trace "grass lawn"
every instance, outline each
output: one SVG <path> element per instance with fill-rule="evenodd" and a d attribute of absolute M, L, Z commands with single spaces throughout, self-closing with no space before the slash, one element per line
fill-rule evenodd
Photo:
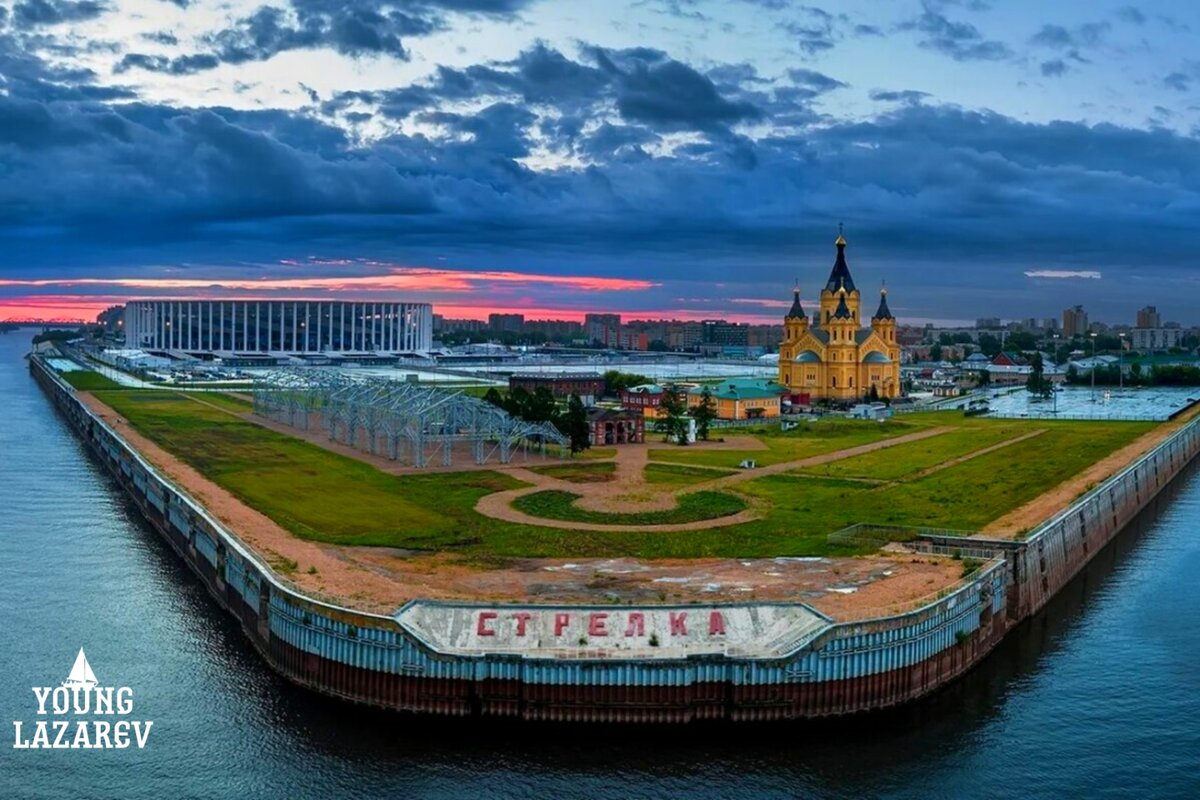
<path fill-rule="evenodd" d="M 560 530 L 502 522 L 475 513 L 474 504 L 486 494 L 524 485 L 501 471 L 473 471 L 395 476 L 166 390 L 97 391 L 97 395 L 142 433 L 302 538 L 342 544 L 452 550 L 482 562 L 499 557 L 634 557 L 661 558 L 847 554 L 860 551 L 828 545 L 825 535 L 854 522 L 976 529 L 1027 501 L 1152 428 L 1154 423 L 965 420 L 960 414 L 929 414 L 893 434 L 946 423 L 986 433 L 1001 425 L 1016 431 L 1046 428 L 1045 434 L 904 484 L 881 486 L 812 475 L 782 474 L 739 483 L 735 492 L 697 492 L 687 514 L 717 516 L 743 508 L 742 494 L 765 516 L 750 523 L 698 531 L 623 533 Z M 842 425 L 838 434 L 819 437 L 809 444 L 792 433 L 780 437 L 792 451 L 814 448 L 837 449 L 887 425 Z M 913 470 L 944 454 L 925 451 L 941 436 L 883 451 Z M 698 478 L 652 464 L 655 483 Z M 574 496 L 560 491 L 557 497 L 539 499 L 542 509 L 562 510 Z M 853 469 L 892 469 L 890 461 L 871 467 L 856 465 Z M 619 515 L 600 514 L 601 522 L 620 523 Z"/>
<path fill-rule="evenodd" d="M 576 454 L 574 458 L 586 460 L 609 459 L 616 457 L 617 451 L 615 447 L 591 447 Z"/>
<path fill-rule="evenodd" d="M 614 479 L 616 464 L 611 462 L 594 462 L 592 463 L 572 463 L 530 468 L 530 471 L 543 475 L 574 483 L 584 483 L 607 482 Z"/>
<path fill-rule="evenodd" d="M 644 479 L 647 483 L 665 485 L 672 487 L 682 487 L 715 479 L 726 475 L 733 474 L 732 470 L 670 464 L 650 463 L 644 468 L 643 475 Z"/>
<path fill-rule="evenodd" d="M 811 422 L 801 422 L 797 428 L 785 433 L 780 432 L 778 426 L 729 431 L 730 436 L 749 434 L 758 437 L 768 449 L 754 450 L 704 450 L 678 446 L 650 450 L 650 460 L 655 461 L 713 466 L 734 469 L 745 459 L 753 459 L 762 466 L 800 459 L 920 431 L 944 423 L 940 414 L 911 415 L 882 423 L 862 420 L 830 419 Z"/>
<path fill-rule="evenodd" d="M 628 525 L 648 525 L 685 523 L 731 515 L 745 509 L 745 501 L 734 495 L 721 492 L 701 491 L 681 496 L 677 508 L 665 511 L 622 513 L 602 513 L 579 508 L 571 504 L 580 496 L 568 492 L 549 490 L 521 496 L 513 504 L 514 508 L 538 517 L 603 524 Z"/>
<path fill-rule="evenodd" d="M 228 394 L 216 392 L 190 392 L 184 394 L 197 401 L 217 406 L 236 413 L 250 413 L 253 409 L 253 402 Z"/>
<path fill-rule="evenodd" d="M 1035 425 L 1018 423 L 1013 425 L 998 420 L 994 425 L 950 432 L 908 444 L 899 448 L 889 448 L 821 465 L 803 468 L 803 473 L 833 477 L 859 477 L 886 480 L 900 479 L 904 477 L 1037 430 Z"/>
<path fill-rule="evenodd" d="M 1029 501 L 1154 427 L 1154 423 L 1126 422 L 1039 422 L 1035 425 L 1048 430 L 1044 434 L 911 481 L 883 486 L 792 473 L 770 476 L 738 485 L 739 491 L 759 499 L 759 506 L 769 509 L 763 520 L 742 526 L 769 539 L 788 531 L 803 537 L 818 536 L 856 522 L 978 530 L 991 521 Z M 899 463 L 906 463 L 909 448 L 921 449 L 922 441 L 890 451 Z M 910 465 L 914 472 L 928 461 L 927 457 L 916 457 Z M 889 465 L 874 475 L 898 472 Z"/>
<path fill-rule="evenodd" d="M 66 372 L 58 373 L 60 377 L 76 389 L 82 391 L 87 391 L 111 389 L 122 389 L 121 385 L 102 374 L 91 370 L 75 370 Z"/>

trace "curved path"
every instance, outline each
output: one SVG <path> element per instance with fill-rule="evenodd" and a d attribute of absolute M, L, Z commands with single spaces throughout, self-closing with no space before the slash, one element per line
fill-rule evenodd
<path fill-rule="evenodd" d="M 630 445 L 618 449 L 617 477 L 613 482 L 581 484 L 566 481 L 523 469 L 510 469 L 509 474 L 535 485 L 484 495 L 474 508 L 480 514 L 512 523 L 570 530 L 586 530 L 608 532 L 665 532 L 699 530 L 728 526 L 757 519 L 759 515 L 751 508 L 732 515 L 691 522 L 652 525 L 605 524 L 552 519 L 530 515 L 513 507 L 511 503 L 520 497 L 545 490 L 566 491 L 580 496 L 579 507 L 611 510 L 614 501 L 634 486 L 645 492 L 647 486 L 641 480 L 641 469 L 648 460 L 648 446 Z M 628 509 L 640 511 L 675 508 L 678 495 L 721 488 L 738 483 L 805 467 L 823 464 L 943 434 L 956 428 L 944 426 L 832 452 L 745 471 L 686 487 L 658 493 L 662 499 L 653 499 L 649 502 L 625 502 Z"/>

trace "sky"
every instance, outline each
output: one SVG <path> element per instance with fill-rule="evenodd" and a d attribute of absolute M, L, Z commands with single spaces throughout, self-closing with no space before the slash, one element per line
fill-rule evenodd
<path fill-rule="evenodd" d="M 1200 325 L 1200 51 L 1200 4 L 1180 0 L 1050 3 L 1025 0 L 826 0 L 815 5 L 771 0 L 0 0 L 0 318 L 89 318 L 108 305 L 138 298 L 187 297 L 422 300 L 450 318 L 522 309 L 528 317 L 578 319 L 586 311 L 617 311 L 629 317 L 777 321 L 788 308 L 794 284 L 810 304 L 830 271 L 839 222 L 844 224 L 851 270 L 867 296 L 886 281 L 892 311 L 908 322 L 1059 317 L 1065 305 L 1084 304 L 1093 319 L 1132 323 L 1137 307 L 1155 304 L 1166 319 Z"/>

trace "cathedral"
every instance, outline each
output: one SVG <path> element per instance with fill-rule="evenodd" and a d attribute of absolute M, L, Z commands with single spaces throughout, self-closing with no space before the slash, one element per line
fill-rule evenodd
<path fill-rule="evenodd" d="M 879 306 L 867 327 L 862 326 L 860 312 L 861 296 L 851 276 L 845 257 L 846 241 L 839 231 L 836 259 L 828 280 L 820 293 L 819 310 L 811 322 L 801 305 L 799 287 L 795 290 L 793 303 L 784 320 L 785 334 L 779 350 L 778 381 L 801 403 L 825 400 L 852 402 L 867 399 L 896 397 L 900 392 L 900 350 L 896 340 L 896 321 L 888 307 L 886 288 L 881 289 Z"/>

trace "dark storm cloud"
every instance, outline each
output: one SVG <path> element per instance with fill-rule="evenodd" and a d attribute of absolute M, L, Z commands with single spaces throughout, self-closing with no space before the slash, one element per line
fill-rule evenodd
<path fill-rule="evenodd" d="M 1002 42 L 986 39 L 978 29 L 970 23 L 951 20 L 937 9 L 937 5 L 927 0 L 920 15 L 914 19 L 901 24 L 898 29 L 918 32 L 920 46 L 939 52 L 959 61 L 988 60 L 1002 60 L 1013 56 L 1011 49 Z"/>
<path fill-rule="evenodd" d="M 618 80 L 617 107 L 624 119 L 645 123 L 660 129 L 704 130 L 731 125 L 744 120 L 758 118 L 760 111 L 750 103 L 727 100 L 719 93 L 711 80 L 678 60 L 652 64 L 637 63 L 627 72 L 621 72 Z"/>
<path fill-rule="evenodd" d="M 869 95 L 870 99 L 881 102 L 913 103 L 917 103 L 931 96 L 929 93 L 916 90 L 881 90 L 878 89 L 870 91 Z"/>
<path fill-rule="evenodd" d="M 1030 39 L 1030 44 L 1063 50 L 1071 48 L 1077 49 L 1093 47 L 1099 44 L 1110 30 L 1112 26 L 1108 22 L 1088 23 L 1068 29 L 1060 25 L 1045 24 Z"/>
<path fill-rule="evenodd" d="M 118 71 L 136 68 L 173 74 L 187 74 L 211 69 L 222 63 L 238 64 L 269 59 L 284 51 L 326 48 L 347 56 L 385 55 L 404 60 L 410 56 L 402 41 L 407 38 L 424 36 L 446 29 L 446 13 L 510 17 L 533 0 L 291 0 L 289 7 L 262 6 L 230 27 L 206 36 L 209 52 L 169 58 L 130 54 L 118 65 Z"/>
<path fill-rule="evenodd" d="M 137 53 L 126 53 L 114 68 L 114 72 L 121 73 L 134 69 L 138 69 L 175 75 L 185 75 L 216 68 L 221 61 L 215 56 L 207 54 L 186 55 L 173 58 Z"/>
<path fill-rule="evenodd" d="M 1050 77 L 1057 77 L 1065 74 L 1068 70 L 1066 63 L 1061 59 L 1053 59 L 1041 63 L 1040 70 L 1043 76 Z"/>
<path fill-rule="evenodd" d="M 1121 21 L 1137 25 L 1143 25 L 1147 20 L 1146 16 L 1139 8 L 1132 6 L 1124 6 L 1117 10 L 1117 16 Z"/>
<path fill-rule="evenodd" d="M 1180 69 L 1170 73 L 1163 78 L 1163 84 L 1167 87 L 1182 92 L 1188 92 L 1200 77 L 1200 61 L 1189 61 L 1184 62 Z"/>
<path fill-rule="evenodd" d="M 798 86 L 809 89 L 818 94 L 826 93 L 835 89 L 846 88 L 848 84 L 817 71 L 803 68 L 792 68 L 787 71 L 789 78 Z"/>
<path fill-rule="evenodd" d="M 14 27 L 27 29 L 42 26 L 79 22 L 96 18 L 110 8 L 106 3 L 95 0 L 22 0 L 14 5 L 12 15 Z"/>
<path fill-rule="evenodd" d="M 267 253 L 279 258 L 311 253 L 472 255 L 473 263 L 499 265 L 519 254 L 569 270 L 590 259 L 615 275 L 644 275 L 714 284 L 734 268 L 765 292 L 791 283 L 797 253 L 826 242 L 840 218 L 915 297 L 920 286 L 1002 287 L 1030 266 L 1067 270 L 1144 263 L 1144 242 L 1152 237 L 1159 260 L 1186 259 L 1194 250 L 1193 222 L 1200 210 L 1200 141 L 1170 132 L 1073 123 L 1031 124 L 997 114 L 939 106 L 917 90 L 872 90 L 885 112 L 855 123 L 817 117 L 808 106 L 812 96 L 844 85 L 836 75 L 798 69 L 772 84 L 736 64 L 701 72 L 659 50 L 586 48 L 575 58 L 540 44 L 507 61 L 440 69 L 424 83 L 384 91 L 341 93 L 301 112 L 174 108 L 145 102 L 99 104 L 91 73 L 49 66 L 0 35 L 0 71 L 8 80 L 0 106 L 0 244 L 30 264 L 52 265 L 89 259 L 124 264 L 203 260 L 215 253 Z M 362 139 L 346 130 L 369 117 L 418 121 L 421 132 Z"/>

